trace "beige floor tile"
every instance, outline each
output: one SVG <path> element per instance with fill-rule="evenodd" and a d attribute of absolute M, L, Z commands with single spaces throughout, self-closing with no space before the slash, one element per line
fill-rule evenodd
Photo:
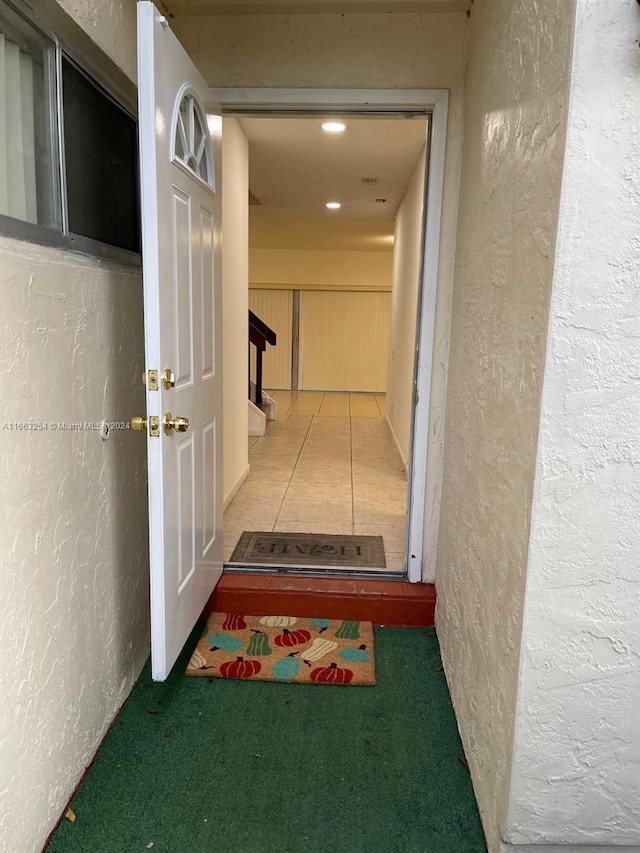
<path fill-rule="evenodd" d="M 356 523 L 354 525 L 354 534 L 359 535 L 382 535 L 384 540 L 385 547 L 385 551 L 394 552 L 403 552 L 405 545 L 405 537 L 406 531 L 405 524 L 387 525 Z"/>
<path fill-rule="evenodd" d="M 404 552 L 390 552 L 385 549 L 385 558 L 387 566 L 387 570 L 392 571 L 396 571 L 400 572 L 405 570 L 405 556 Z"/>
<path fill-rule="evenodd" d="M 343 468 L 339 468 L 322 466 L 310 466 L 306 467 L 297 467 L 291 479 L 291 484 L 308 483 L 351 483 L 352 479 L 351 469 L 347 467 Z"/>
<path fill-rule="evenodd" d="M 234 546 L 224 547 L 223 550 L 223 561 L 225 562 L 229 562 L 235 547 L 235 544 Z"/>
<path fill-rule="evenodd" d="M 250 454 L 254 456 L 267 454 L 272 455 L 294 456 L 300 452 L 304 442 L 304 434 L 297 436 L 267 436 L 260 438 L 250 450 Z"/>
<path fill-rule="evenodd" d="M 380 411 L 374 395 L 364 394 L 356 394 L 352 393 L 350 396 L 350 413 L 351 417 L 371 417 L 376 418 L 380 417 Z"/>
<path fill-rule="evenodd" d="M 288 480 L 277 481 L 261 478 L 252 479 L 248 478 L 242 485 L 234 499 L 236 501 L 252 500 L 256 498 L 265 499 L 269 499 L 277 501 L 283 499 L 288 487 Z"/>
<path fill-rule="evenodd" d="M 349 394 L 339 395 L 332 395 L 326 394 L 318 413 L 319 417 L 332 416 L 344 416 L 348 417 L 350 413 Z"/>
<path fill-rule="evenodd" d="M 364 505 L 360 504 L 354 504 L 353 511 L 354 524 L 364 524 L 389 526 L 406 524 L 406 510 L 390 505 L 380 505 L 376 506 L 369 504 Z"/>
<path fill-rule="evenodd" d="M 352 490 L 350 482 L 341 483 L 303 482 L 294 482 L 292 481 L 286 493 L 287 500 L 291 499 L 333 501 L 352 501 Z"/>
<path fill-rule="evenodd" d="M 285 521 L 278 521 L 274 528 L 274 532 L 307 533 L 312 533 L 342 535 L 352 535 L 352 525 L 348 524 L 333 522 L 317 522 L 309 521 L 305 522 Z"/>
<path fill-rule="evenodd" d="M 377 404 L 379 408 L 381 415 L 384 416 L 386 409 L 386 395 L 380 394 L 376 394 L 375 396 Z"/>
<path fill-rule="evenodd" d="M 293 471 L 297 460 L 297 456 L 292 457 L 283 455 L 275 456 L 263 456 L 259 455 L 249 457 L 251 473 L 266 472 L 270 472 L 273 476 L 287 474 L 289 477 Z"/>
<path fill-rule="evenodd" d="M 330 450 L 308 449 L 304 448 L 300 453 L 297 463 L 304 466 L 311 465 L 319 467 L 323 465 L 330 467 L 351 467 L 351 455 L 349 450 Z"/>
<path fill-rule="evenodd" d="M 335 522 L 349 525 L 352 521 L 352 505 L 350 501 L 301 500 L 285 498 L 277 519 L 278 523 L 285 521 Z"/>
<path fill-rule="evenodd" d="M 303 418 L 301 422 L 295 421 L 278 421 L 270 422 L 267 428 L 265 437 L 292 438 L 304 440 L 309 428 L 309 424 L 305 422 L 307 420 Z"/>
<path fill-rule="evenodd" d="M 376 508 L 384 508 L 395 512 L 402 513 L 406 512 L 407 500 L 405 490 L 394 487 L 384 489 L 374 485 L 356 485 L 353 489 L 353 497 L 354 507 L 359 509 Z"/>

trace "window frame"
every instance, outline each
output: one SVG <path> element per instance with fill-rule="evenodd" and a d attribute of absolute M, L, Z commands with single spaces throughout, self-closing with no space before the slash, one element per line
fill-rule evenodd
<path fill-rule="evenodd" d="M 64 136 L 64 110 L 62 84 L 62 67 L 63 59 L 73 64 L 103 96 L 110 100 L 134 121 L 138 136 L 138 123 L 137 110 L 125 100 L 92 68 L 27 6 L 20 0 L 5 0 L 6 5 L 11 7 L 52 43 L 49 72 L 51 83 L 49 94 L 49 105 L 51 118 L 49 130 L 52 155 L 54 200 L 58 207 L 60 218 L 59 228 L 44 226 L 0 214 L 0 235 L 46 246 L 80 253 L 92 257 L 137 267 L 142 265 L 142 253 L 128 250 L 87 237 L 69 231 L 66 186 L 66 166 Z M 138 215 L 140 218 L 140 183 L 138 166 Z"/>

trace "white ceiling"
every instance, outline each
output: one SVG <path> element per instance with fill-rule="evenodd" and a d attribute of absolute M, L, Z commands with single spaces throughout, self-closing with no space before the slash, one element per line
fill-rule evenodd
<path fill-rule="evenodd" d="M 240 123 L 249 141 L 250 189 L 261 205 L 250 207 L 251 221 L 250 239 L 252 247 L 265 248 L 371 249 L 390 250 L 394 216 L 425 144 L 426 119 L 342 118 L 348 129 L 342 134 L 327 134 L 321 130 L 322 117 L 308 118 L 241 118 Z M 329 201 L 339 201 L 342 205 L 341 210 L 331 211 L 324 206 Z M 377 179 L 377 184 L 363 184 L 363 179 Z"/>
<path fill-rule="evenodd" d="M 473 0 L 283 0 L 276 2 L 269 0 L 165 0 L 164 5 L 172 15 L 244 14 L 277 14 L 360 13 L 375 12 L 379 13 L 398 12 L 441 12 L 445 13 L 466 12 Z"/>

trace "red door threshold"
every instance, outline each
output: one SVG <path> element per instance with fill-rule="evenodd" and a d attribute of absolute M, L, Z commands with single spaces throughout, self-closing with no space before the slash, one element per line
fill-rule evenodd
<path fill-rule="evenodd" d="M 205 607 L 203 615 L 207 616 L 212 612 L 229 612 L 245 615 L 288 615 L 293 616 L 366 620 L 378 625 L 402 627 L 427 627 L 433 625 L 436 595 L 434 584 L 429 584 L 367 579 L 360 580 L 340 578 L 296 577 L 279 577 L 270 575 L 224 574 Z"/>

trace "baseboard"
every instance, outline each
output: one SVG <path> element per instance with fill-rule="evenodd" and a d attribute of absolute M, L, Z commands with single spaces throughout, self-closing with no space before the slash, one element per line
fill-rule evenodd
<path fill-rule="evenodd" d="M 205 616 L 213 612 L 230 612 L 246 615 L 283 615 L 366 620 L 378 625 L 402 627 L 433 627 L 436 594 L 434 585 L 391 580 L 328 578 L 241 574 L 223 574 L 204 611 Z"/>
<path fill-rule="evenodd" d="M 242 472 L 224 499 L 223 503 L 224 511 L 226 511 L 229 505 L 247 478 L 250 472 L 250 466 L 247 464 L 246 468 Z"/>
<path fill-rule="evenodd" d="M 640 844 L 622 845 L 602 845 L 598 844 L 590 845 L 565 843 L 561 844 L 511 844 L 503 842 L 500 848 L 500 853 L 640 853 Z"/>
<path fill-rule="evenodd" d="M 402 459 L 404 472 L 407 473 L 408 469 L 408 463 L 404 455 L 403 451 L 399 442 L 387 413 L 386 414 L 386 410 L 383 417 L 389 428 L 392 437 L 401 458 Z"/>

